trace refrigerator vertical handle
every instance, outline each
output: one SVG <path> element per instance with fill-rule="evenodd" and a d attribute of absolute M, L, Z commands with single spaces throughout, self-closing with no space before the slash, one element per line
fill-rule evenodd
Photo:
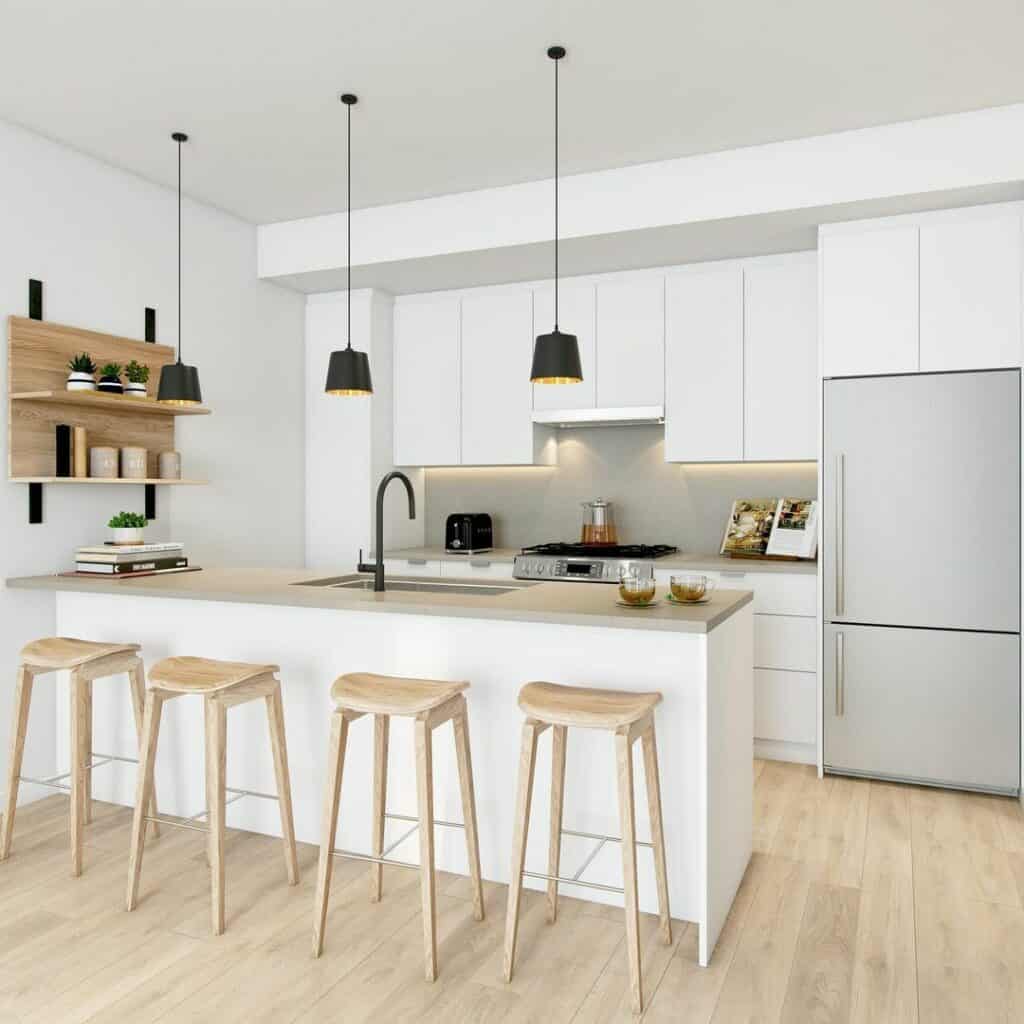
<path fill-rule="evenodd" d="M 835 638 L 835 717 L 842 717 L 845 712 L 845 671 L 844 636 L 842 632 L 836 632 Z"/>
<path fill-rule="evenodd" d="M 836 498 L 835 521 L 835 613 L 837 617 L 844 614 L 845 598 L 845 456 L 841 453 L 836 456 L 836 477 L 835 492 Z"/>

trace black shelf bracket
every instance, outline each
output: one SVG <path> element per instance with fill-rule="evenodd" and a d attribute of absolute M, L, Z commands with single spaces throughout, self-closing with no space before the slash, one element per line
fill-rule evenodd
<path fill-rule="evenodd" d="M 29 318 L 35 320 L 43 320 L 43 282 L 35 279 L 29 279 Z"/>
<path fill-rule="evenodd" d="M 154 520 L 157 518 L 156 507 L 156 485 L 152 484 L 144 484 L 145 494 L 145 516 L 147 520 Z"/>
<path fill-rule="evenodd" d="M 145 341 L 148 343 L 156 343 L 156 312 L 155 308 L 149 307 L 145 307 Z"/>
<path fill-rule="evenodd" d="M 28 484 L 29 490 L 29 524 L 41 524 L 43 521 L 43 484 L 35 481 Z"/>

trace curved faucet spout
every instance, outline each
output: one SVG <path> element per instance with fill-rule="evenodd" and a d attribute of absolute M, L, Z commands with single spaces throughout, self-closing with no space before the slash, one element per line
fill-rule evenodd
<path fill-rule="evenodd" d="M 414 487 L 408 477 L 400 471 L 392 471 L 383 477 L 378 487 L 376 499 L 376 538 L 374 580 L 374 592 L 381 592 L 385 591 L 384 576 L 383 551 L 384 546 L 383 535 L 384 498 L 387 487 L 395 479 L 401 480 L 407 492 L 409 509 L 409 519 L 414 520 L 416 516 Z"/>

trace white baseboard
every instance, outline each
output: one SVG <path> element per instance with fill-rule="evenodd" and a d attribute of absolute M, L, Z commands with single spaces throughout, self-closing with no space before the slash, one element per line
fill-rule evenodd
<path fill-rule="evenodd" d="M 809 744 L 759 739 L 754 739 L 754 753 L 757 758 L 813 765 L 817 765 L 817 752 L 815 744 Z"/>

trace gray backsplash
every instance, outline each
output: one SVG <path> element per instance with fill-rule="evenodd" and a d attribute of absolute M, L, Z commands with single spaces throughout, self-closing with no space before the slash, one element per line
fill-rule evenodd
<path fill-rule="evenodd" d="M 458 468 L 426 470 L 426 542 L 431 545 L 443 544 L 445 518 L 451 512 L 489 512 L 494 518 L 496 546 L 514 547 L 555 540 L 578 540 L 581 521 L 580 502 L 601 496 L 614 502 L 619 541 L 623 543 L 671 543 L 690 553 L 715 553 L 720 546 L 726 520 L 735 497 L 816 496 L 817 468 L 815 463 L 666 464 L 663 457 L 664 431 L 659 425 L 565 430 L 559 432 L 559 459 L 556 467 Z"/>

